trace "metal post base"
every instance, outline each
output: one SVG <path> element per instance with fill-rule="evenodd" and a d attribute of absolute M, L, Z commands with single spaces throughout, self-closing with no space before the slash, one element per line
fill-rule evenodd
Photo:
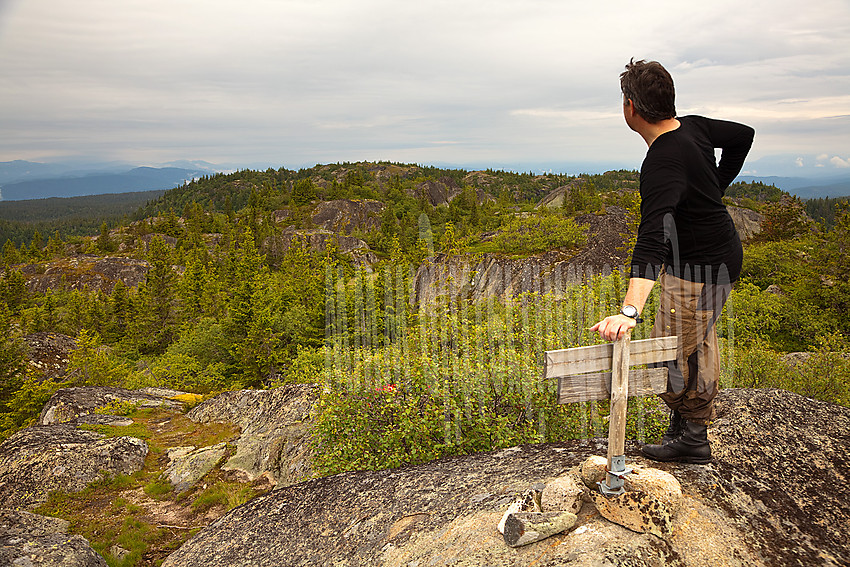
<path fill-rule="evenodd" d="M 611 470 L 607 470 L 607 475 L 606 482 L 601 481 L 597 483 L 599 489 L 602 494 L 609 497 L 621 495 L 625 492 L 624 485 L 624 479 L 627 474 L 631 474 L 634 470 L 625 467 L 625 455 L 619 455 L 612 458 Z"/>

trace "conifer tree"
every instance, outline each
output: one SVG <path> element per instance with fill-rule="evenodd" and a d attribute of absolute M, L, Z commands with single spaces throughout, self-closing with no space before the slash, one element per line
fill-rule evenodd
<path fill-rule="evenodd" d="M 32 261 L 37 261 L 41 260 L 42 254 L 43 243 L 43 239 L 39 231 L 37 229 L 33 235 L 29 249 L 29 256 Z"/>
<path fill-rule="evenodd" d="M 157 236 L 151 240 L 147 256 L 150 266 L 146 278 L 137 295 L 137 340 L 144 352 L 162 352 L 169 342 L 174 331 L 175 317 L 175 285 L 177 277 L 172 267 L 171 250 L 161 237 Z"/>
<path fill-rule="evenodd" d="M 10 412 L 10 408 L 7 405 L 14 394 L 20 387 L 24 381 L 26 362 L 25 363 L 26 345 L 15 333 L 11 318 L 11 312 L 4 302 L 0 301 L 0 413 Z"/>
<path fill-rule="evenodd" d="M 28 294 L 26 285 L 26 281 L 21 271 L 16 269 L 6 270 L 5 276 L 0 281 L 0 300 L 14 313 L 18 312 L 27 298 Z"/>

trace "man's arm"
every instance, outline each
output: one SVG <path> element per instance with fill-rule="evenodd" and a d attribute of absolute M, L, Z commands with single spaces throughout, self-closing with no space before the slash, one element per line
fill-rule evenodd
<path fill-rule="evenodd" d="M 746 125 L 722 120 L 707 119 L 709 126 L 709 135 L 714 148 L 721 148 L 721 156 L 717 167 L 719 186 L 722 193 L 741 171 L 747 155 L 752 145 L 755 133 L 754 129 Z"/>
<path fill-rule="evenodd" d="M 611 341 L 618 339 L 624 335 L 628 330 L 636 327 L 636 320 L 621 314 L 606 317 L 589 329 L 593 332 L 598 332 L 603 339 Z M 637 308 L 639 314 L 642 310 L 656 280 L 641 278 L 633 278 L 629 279 L 629 284 L 623 305 L 632 305 Z"/>

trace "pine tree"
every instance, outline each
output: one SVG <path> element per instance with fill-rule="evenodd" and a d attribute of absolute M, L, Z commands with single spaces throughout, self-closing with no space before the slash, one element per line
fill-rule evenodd
<path fill-rule="evenodd" d="M 11 411 L 7 405 L 16 391 L 20 388 L 24 380 L 26 363 L 26 345 L 15 333 L 11 318 L 11 312 L 4 302 L 0 302 L 0 413 Z"/>
<path fill-rule="evenodd" d="M 140 345 L 140 349 L 146 352 L 162 352 L 170 341 L 174 331 L 175 319 L 175 285 L 177 276 L 172 266 L 171 251 L 161 237 L 157 236 L 152 239 L 149 245 L 148 258 L 150 265 L 146 278 L 137 295 L 137 334 L 135 338 Z"/>
<path fill-rule="evenodd" d="M 43 238 L 38 230 L 36 230 L 33 235 L 29 249 L 29 253 L 28 254 L 31 260 L 36 261 L 40 261 L 42 258 Z"/>

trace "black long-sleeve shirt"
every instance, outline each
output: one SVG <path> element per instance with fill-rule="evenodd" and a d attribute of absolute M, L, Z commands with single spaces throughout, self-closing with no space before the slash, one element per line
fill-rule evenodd
<path fill-rule="evenodd" d="M 738 233 L 722 200 L 724 192 L 740 171 L 754 139 L 754 130 L 747 125 L 695 116 L 679 117 L 680 127 L 658 136 L 648 150 L 640 172 L 641 218 L 631 264 L 632 276 L 656 280 L 662 266 L 675 276 L 697 282 L 729 283 L 737 280 L 740 274 L 743 253 Z M 715 148 L 722 148 L 719 164 L 715 160 Z"/>

